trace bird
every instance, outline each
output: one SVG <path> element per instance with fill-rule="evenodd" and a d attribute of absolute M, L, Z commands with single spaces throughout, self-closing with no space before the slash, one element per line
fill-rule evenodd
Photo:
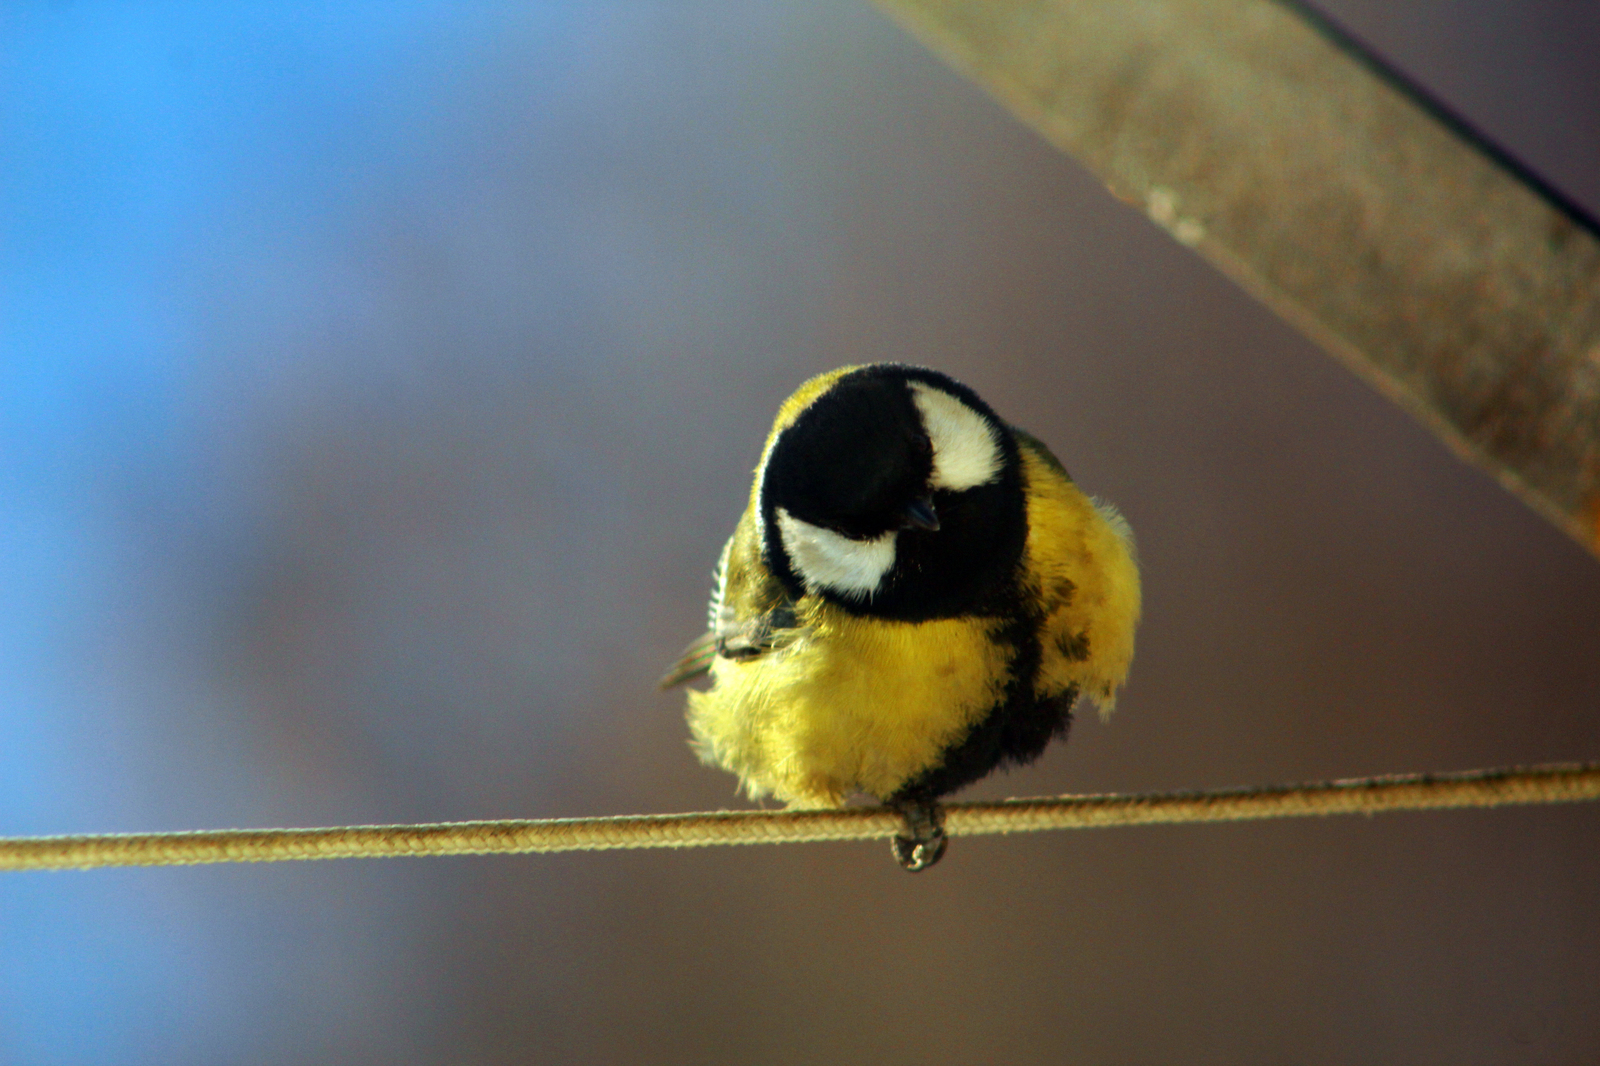
<path fill-rule="evenodd" d="M 906 870 L 926 870 L 945 853 L 942 798 L 1002 768 L 1028 764 L 1068 731 L 1075 702 L 1087 696 L 1108 716 L 1129 670 L 1141 607 L 1141 583 L 1131 527 L 1112 505 L 1084 494 L 1044 443 L 1000 418 L 973 390 L 940 371 L 896 362 L 841 367 L 805 381 L 781 406 L 761 452 L 749 498 L 714 571 L 708 629 L 660 681 L 664 689 L 709 673 L 711 687 L 687 694 L 691 746 L 703 763 L 732 771 L 751 799 L 776 798 L 795 808 L 827 808 L 870 797 L 900 813 L 903 827 L 892 839 L 894 857 Z"/>

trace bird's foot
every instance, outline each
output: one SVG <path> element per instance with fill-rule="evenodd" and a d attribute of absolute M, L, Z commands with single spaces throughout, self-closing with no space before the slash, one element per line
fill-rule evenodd
<path fill-rule="evenodd" d="M 948 840 L 943 828 L 943 810 L 936 802 L 904 800 L 890 804 L 903 817 L 904 829 L 892 839 L 892 851 L 897 862 L 908 872 L 919 872 L 936 864 L 945 852 Z"/>

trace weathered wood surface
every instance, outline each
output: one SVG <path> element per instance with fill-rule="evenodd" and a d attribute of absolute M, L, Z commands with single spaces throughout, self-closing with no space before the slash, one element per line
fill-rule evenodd
<path fill-rule="evenodd" d="M 1336 30 L 1295 6 L 1273 0 L 878 0 L 891 15 L 1108 185 L 1419 418 L 1463 457 L 1481 466 L 1567 533 L 1600 555 L 1600 232 L 1593 220 L 1473 134 Z"/>

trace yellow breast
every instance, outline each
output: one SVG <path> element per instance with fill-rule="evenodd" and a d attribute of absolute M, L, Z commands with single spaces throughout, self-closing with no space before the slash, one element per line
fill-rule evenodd
<path fill-rule="evenodd" d="M 890 622 L 853 617 L 827 603 L 813 601 L 799 619 L 806 634 L 788 646 L 748 662 L 719 659 L 713 667 L 714 688 L 690 695 L 690 725 L 701 757 L 738 773 L 752 796 L 772 795 L 798 806 L 836 806 L 855 790 L 884 798 L 929 765 L 998 700 L 1006 679 L 1009 653 L 990 639 L 991 620 L 959 619 L 919 623 Z"/>

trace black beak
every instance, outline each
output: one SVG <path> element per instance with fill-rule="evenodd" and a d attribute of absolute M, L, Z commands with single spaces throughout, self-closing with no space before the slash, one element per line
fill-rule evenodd
<path fill-rule="evenodd" d="M 902 513 L 902 528 L 923 530 L 931 532 L 939 530 L 940 523 L 930 497 L 923 497 L 909 503 Z"/>

